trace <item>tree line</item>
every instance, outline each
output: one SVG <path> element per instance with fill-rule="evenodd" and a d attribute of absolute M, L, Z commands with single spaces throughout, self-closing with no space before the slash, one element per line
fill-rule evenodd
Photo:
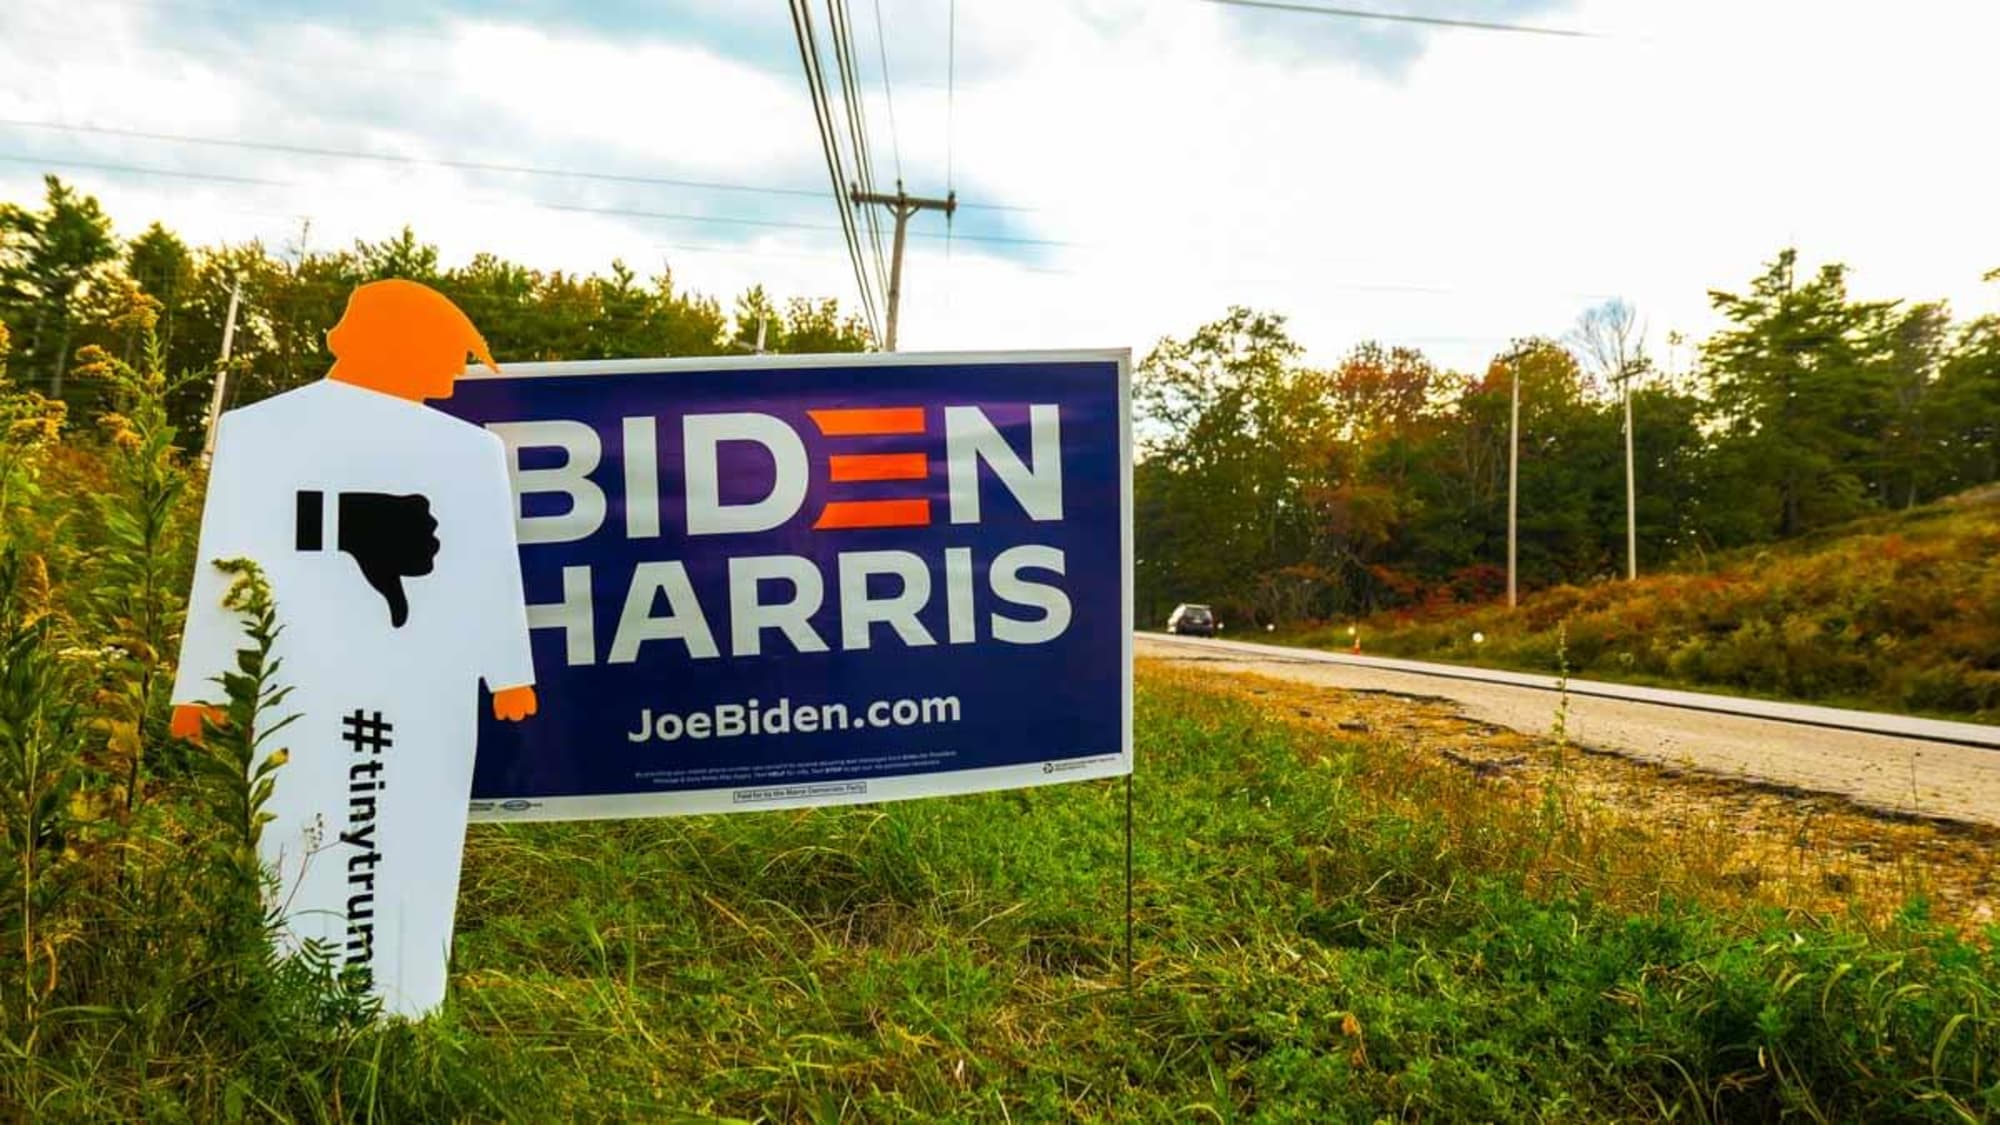
<path fill-rule="evenodd" d="M 1861 301 L 1849 296 L 1842 264 L 1802 272 L 1795 249 L 1784 249 L 1740 291 L 1709 294 L 1727 326 L 1702 343 L 1694 370 L 1669 376 L 1643 352 L 1629 307 L 1616 303 L 1588 312 L 1568 336 L 1520 338 L 1475 375 L 1441 369 L 1418 351 L 1363 343 L 1330 369 L 1306 365 L 1281 316 L 1240 308 L 1184 338 L 1165 340 L 1139 364 L 1135 380 L 1141 454 L 1135 471 L 1140 621 L 1157 623 L 1178 600 L 1221 603 L 1227 616 L 1256 623 L 1325 619 L 1494 599 L 1504 590 L 1511 394 L 1520 382 L 1519 565 L 1523 587 L 1582 582 L 1625 572 L 1624 394 L 1631 394 L 1639 567 L 1650 568 L 1809 533 L 1877 510 L 1906 508 L 2000 479 L 2000 316 L 1955 321 L 1941 302 Z"/>
<path fill-rule="evenodd" d="M 407 228 L 387 239 L 319 250 L 271 248 L 258 241 L 196 248 L 157 222 L 130 239 L 120 239 L 98 201 L 50 175 L 39 207 L 0 202 L 0 323 L 11 335 L 10 378 L 88 416 L 103 406 L 103 386 L 72 377 L 76 352 L 92 344 L 129 361 L 142 345 L 135 320 L 122 314 L 138 296 L 152 303 L 168 372 L 210 373 L 219 361 L 232 293 L 241 294 L 227 386 L 231 405 L 249 402 L 321 377 L 331 361 L 323 339 L 356 284 L 391 277 L 419 280 L 452 297 L 478 324 L 496 358 L 505 361 L 734 354 L 761 346 L 771 352 L 856 352 L 871 345 L 865 326 L 831 299 L 792 298 L 781 306 L 757 286 L 739 295 L 727 313 L 716 299 L 678 288 L 670 272 L 645 280 L 620 261 L 602 275 L 540 270 L 485 253 L 456 268 L 441 266 L 438 251 Z M 211 381 L 199 377 L 176 389 L 171 420 L 184 434 L 201 434 Z"/>
<path fill-rule="evenodd" d="M 1665 373 L 1642 348 L 1631 308 L 1616 303 L 1588 312 L 1568 336 L 1520 338 L 1475 374 L 1442 369 L 1418 350 L 1364 343 L 1331 367 L 1308 365 L 1280 315 L 1240 307 L 1184 337 L 1161 340 L 1135 370 L 1137 575 L 1141 622 L 1158 622 L 1177 601 L 1219 602 L 1233 621 L 1325 620 L 1395 608 L 1490 600 L 1504 589 L 1510 397 L 1520 387 L 1519 571 L 1524 587 L 1591 580 L 1625 571 L 1624 395 L 1631 395 L 1639 564 L 1642 569 L 1811 532 L 1877 510 L 1908 507 L 2000 479 L 2000 316 L 1955 321 L 1942 303 L 1854 300 L 1838 263 L 1802 272 L 1796 250 L 1784 249 L 1742 288 L 1709 295 L 1728 325 L 1702 344 L 1693 371 Z M 10 379 L 92 417 L 106 407 L 102 383 L 73 378 L 74 356 L 90 344 L 130 361 L 142 344 L 132 301 L 151 303 L 167 371 L 203 375 L 216 369 L 233 291 L 241 297 L 228 374 L 232 405 L 320 378 L 330 362 L 323 340 L 355 284 L 394 276 L 434 285 L 468 310 L 502 361 L 739 353 L 859 351 L 873 345 L 862 322 L 830 299 L 775 301 L 752 287 L 726 313 L 719 301 L 614 262 L 604 275 L 539 270 L 485 253 L 452 268 L 410 230 L 341 248 L 275 250 L 259 242 L 195 247 L 158 223 L 122 240 L 96 200 L 51 175 L 39 206 L 0 203 L 0 330 L 11 340 Z M 211 381 L 197 376 L 172 392 L 169 419 L 184 435 L 201 433 Z"/>

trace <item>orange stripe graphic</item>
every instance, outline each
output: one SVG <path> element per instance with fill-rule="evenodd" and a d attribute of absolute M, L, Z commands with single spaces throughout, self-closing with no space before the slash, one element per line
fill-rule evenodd
<path fill-rule="evenodd" d="M 929 465 L 927 455 L 920 453 L 897 453 L 893 454 L 836 455 L 830 456 L 830 481 L 835 483 L 892 480 L 921 479 L 928 477 Z"/>
<path fill-rule="evenodd" d="M 925 431 L 924 413 L 921 407 L 906 408 L 809 410 L 809 415 L 823 434 L 830 437 L 887 434 L 919 434 Z"/>
<path fill-rule="evenodd" d="M 923 526 L 930 524 L 929 501 L 924 499 L 896 499 L 892 500 L 846 501 L 829 503 L 814 525 L 815 530 Z"/>

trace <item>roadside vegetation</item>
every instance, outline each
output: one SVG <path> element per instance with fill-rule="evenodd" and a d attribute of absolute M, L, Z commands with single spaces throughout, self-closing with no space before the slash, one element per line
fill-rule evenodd
<path fill-rule="evenodd" d="M 1990 721 L 2000 716 L 2000 571 L 2000 490 L 1987 489 L 1906 513 L 1873 517 L 1775 545 L 1730 553 L 1690 570 L 1540 590 L 1511 611 L 1504 604 L 1407 610 L 1376 615 L 1358 623 L 1366 652 L 1556 673 L 1559 631 L 1566 631 L 1569 669 L 1579 677 L 1679 686 Z M 1315 647 L 1350 648 L 1349 624 L 1287 629 L 1274 637 Z"/>
<path fill-rule="evenodd" d="M 0 384 L 0 1117 L 39 1120 L 544 1120 L 701 1116 L 741 1119 L 1201 1120 L 1381 1118 L 1975 1121 L 2000 1116 L 2000 973 L 1985 836 L 1870 836 L 1867 864 L 1832 854 L 1855 839 L 1768 813 L 1748 830 L 1725 803 L 1670 818 L 1623 810 L 1560 738 L 1515 744 L 1520 767 L 1477 768 L 1336 699 L 1146 666 L 1138 695 L 1135 989 L 1124 992 L 1121 785 L 1085 784 L 881 806 L 704 818 L 477 827 L 469 834 L 451 998 L 440 1018 L 380 1027 L 342 981 L 315 959 L 274 960 L 253 855 L 264 783 L 285 770 L 283 671 L 262 657 L 284 614 L 243 571 L 244 659 L 223 686 L 232 721 L 199 748 L 168 737 L 166 683 L 184 609 L 201 481 L 175 413 L 188 394 L 159 340 L 162 306 L 130 288 L 98 347 L 65 373 L 76 403 Z M 1949 873 L 1925 869 L 1918 848 L 1936 844 L 1956 858 Z"/>
<path fill-rule="evenodd" d="M 1633 818 L 1595 795 L 1570 747 L 1539 741 L 1521 752 L 1537 764 L 1506 784 L 1390 730 L 1184 672 L 1143 670 L 1139 713 L 1136 992 L 1122 991 L 1121 789 L 1093 784 L 865 808 L 637 822 L 476 827 L 470 835 L 451 1001 L 433 1022 L 382 1027 L 322 964 L 272 959 L 256 897 L 257 778 L 283 773 L 282 674 L 257 656 L 281 615 L 245 583 L 245 662 L 226 690 L 235 719 L 203 749 L 167 739 L 162 686 L 186 578 L 195 486 L 162 412 L 168 385 L 157 369 L 93 356 L 86 369 L 120 407 L 90 431 L 38 396 L 8 391 L 0 610 L 0 865 L 0 1106 L 35 1119 L 535 1120 L 679 1113 L 739 1118 L 1227 1119 L 1624 1117 L 1974 1120 L 2000 1113 L 2000 957 L 1972 896 L 1926 897 L 1947 882 L 1895 863 L 1836 867 L 1779 845 L 1746 860 L 1745 833 L 1729 817 Z"/>
<path fill-rule="evenodd" d="M 1624 417 L 1630 399 L 1639 574 L 1708 570 L 1706 559 L 1793 543 L 1859 519 L 1907 510 L 2000 481 L 2000 315 L 1955 319 L 1940 303 L 1864 301 L 1849 296 L 1842 265 L 1809 268 L 1788 248 L 1733 291 L 1709 295 L 1726 326 L 1704 341 L 1672 341 L 1664 358 L 1643 351 L 1638 311 L 1617 301 L 1588 311 L 1567 335 L 1517 339 L 1480 371 L 1449 371 L 1415 350 L 1364 344 L 1331 363 L 1311 362 L 1280 316 L 1244 308 L 1152 349 L 1134 371 L 1140 460 L 1135 470 L 1139 621 L 1158 629 L 1178 602 L 1213 604 L 1232 633 L 1409 612 L 1435 616 L 1502 598 L 1506 590 L 1512 395 L 1519 388 L 1519 581 L 1522 592 L 1588 584 L 1628 572 Z M 1948 626 L 1949 606 L 1916 605 L 1894 625 L 1897 638 Z M 1896 684 L 1891 693 L 1949 697 L 1942 704 L 1963 710 L 1987 689 Z"/>

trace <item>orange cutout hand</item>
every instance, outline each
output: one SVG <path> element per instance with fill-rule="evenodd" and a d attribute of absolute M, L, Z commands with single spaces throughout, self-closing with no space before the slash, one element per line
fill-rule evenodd
<path fill-rule="evenodd" d="M 224 722 L 224 713 L 221 709 L 197 704 L 183 704 L 174 706 L 170 721 L 170 732 L 171 736 L 199 744 L 203 738 L 203 719 L 213 724 L 220 725 Z"/>
<path fill-rule="evenodd" d="M 504 721 L 520 721 L 537 713 L 538 701 L 532 684 L 494 691 L 493 696 L 493 711 L 495 718 Z"/>

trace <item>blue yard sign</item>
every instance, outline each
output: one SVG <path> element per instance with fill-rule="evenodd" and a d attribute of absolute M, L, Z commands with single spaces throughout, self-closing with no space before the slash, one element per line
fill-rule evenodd
<path fill-rule="evenodd" d="M 1127 352 L 766 357 L 511 365 L 500 376 L 465 377 L 444 409 L 499 434 L 509 451 L 540 712 L 524 723 L 499 724 L 483 709 L 473 789 L 474 819 L 562 819 L 722 812 L 921 797 L 1122 775 L 1131 772 L 1132 511 Z"/>

